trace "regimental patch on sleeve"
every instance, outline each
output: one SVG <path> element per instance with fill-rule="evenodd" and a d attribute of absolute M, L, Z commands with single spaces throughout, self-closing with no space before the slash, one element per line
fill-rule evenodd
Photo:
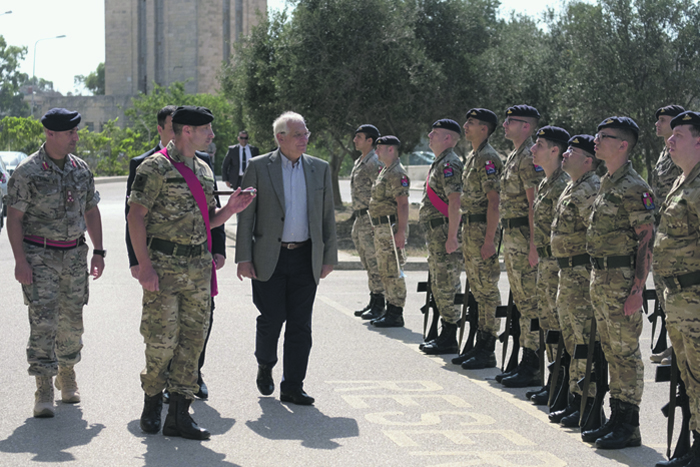
<path fill-rule="evenodd" d="M 143 174 L 136 174 L 132 187 L 133 192 L 134 191 L 142 191 L 145 189 L 147 180 L 147 176 Z"/>
<path fill-rule="evenodd" d="M 534 167 L 534 168 L 536 172 L 540 172 L 544 170 L 543 169 L 541 166 L 535 164 Z"/>
<path fill-rule="evenodd" d="M 485 170 L 487 175 L 490 175 L 496 173 L 496 170 L 495 165 L 492 160 L 488 160 L 485 164 Z"/>
<path fill-rule="evenodd" d="M 445 178 L 453 177 L 454 173 L 453 167 L 451 167 L 449 162 L 447 162 L 444 167 L 443 170 L 443 174 Z"/>
<path fill-rule="evenodd" d="M 401 185 L 404 187 L 408 187 L 409 185 L 409 181 L 407 176 L 405 174 L 401 179 Z"/>
<path fill-rule="evenodd" d="M 648 192 L 643 192 L 642 197 L 642 201 L 644 206 L 646 210 L 651 210 L 655 209 L 655 205 L 652 197 L 650 193 Z"/>

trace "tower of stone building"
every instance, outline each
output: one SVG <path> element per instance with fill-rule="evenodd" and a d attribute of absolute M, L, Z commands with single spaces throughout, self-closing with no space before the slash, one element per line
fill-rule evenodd
<path fill-rule="evenodd" d="M 106 36 L 105 95 L 135 95 L 141 92 L 149 93 L 155 83 L 165 86 L 177 81 L 186 82 L 185 88 L 188 93 L 213 93 L 217 88 L 216 76 L 223 62 L 229 61 L 233 43 L 250 33 L 252 28 L 267 11 L 267 0 L 105 0 L 105 32 Z"/>

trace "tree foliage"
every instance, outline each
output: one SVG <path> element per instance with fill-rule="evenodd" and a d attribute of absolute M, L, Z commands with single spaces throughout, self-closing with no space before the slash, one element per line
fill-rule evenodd
<path fill-rule="evenodd" d="M 23 95 L 19 90 L 21 83 L 27 79 L 27 75 L 18 71 L 19 67 L 19 63 L 23 60 L 27 52 L 27 47 L 8 46 L 3 36 L 0 34 L 0 117 L 9 116 L 27 116 L 30 112 L 29 106 L 23 101 Z"/>
<path fill-rule="evenodd" d="M 74 84 L 83 86 L 95 95 L 105 95 L 105 67 L 104 62 L 100 62 L 95 71 L 91 72 L 86 76 L 82 75 L 78 75 L 74 76 Z"/>
<path fill-rule="evenodd" d="M 39 121 L 32 118 L 13 117 L 8 116 L 0 119 L 0 150 L 9 151 L 18 151 L 30 154 L 38 150 L 43 141 L 43 126 Z"/>

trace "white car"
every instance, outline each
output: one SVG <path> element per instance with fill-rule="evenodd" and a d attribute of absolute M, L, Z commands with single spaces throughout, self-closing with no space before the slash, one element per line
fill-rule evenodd
<path fill-rule="evenodd" d="M 17 166 L 23 160 L 28 157 L 25 153 L 17 151 L 0 151 L 0 159 L 5 163 L 5 167 L 11 176 Z"/>

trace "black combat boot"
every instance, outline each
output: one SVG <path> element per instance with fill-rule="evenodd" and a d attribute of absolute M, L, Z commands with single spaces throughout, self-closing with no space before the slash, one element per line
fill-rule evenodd
<path fill-rule="evenodd" d="M 463 350 L 461 354 L 451 360 L 452 364 L 460 365 L 469 360 L 476 355 L 477 351 L 483 347 L 483 337 L 484 333 L 479 329 L 476 334 L 476 340 L 472 348 L 468 350 Z M 466 343 L 465 346 L 466 349 Z"/>
<path fill-rule="evenodd" d="M 468 360 L 461 365 L 463 369 L 470 369 L 474 370 L 479 369 L 492 368 L 496 367 L 497 361 L 496 363 L 495 348 L 496 336 L 486 332 L 480 332 L 480 345 L 472 358 Z"/>
<path fill-rule="evenodd" d="M 541 375 L 539 367 L 539 359 L 535 350 L 524 348 L 522 359 L 517 371 L 514 375 L 503 378 L 501 382 L 504 386 L 511 388 L 520 388 L 540 385 Z"/>
<path fill-rule="evenodd" d="M 551 384 L 552 374 L 550 370 L 550 372 L 546 384 L 540 388 L 534 390 L 526 391 L 525 396 L 526 400 L 533 400 L 533 397 L 537 395 L 542 393 L 546 393 L 548 399 L 549 389 Z M 535 404 L 538 405 L 544 405 L 542 404 Z"/>
<path fill-rule="evenodd" d="M 639 406 L 630 403 L 619 401 L 618 406 L 619 411 L 617 420 L 610 433 L 603 437 L 597 439 L 595 444 L 597 448 L 604 449 L 621 449 L 627 447 L 636 447 L 641 446 L 641 436 L 639 426 Z"/>
<path fill-rule="evenodd" d="M 369 310 L 368 310 L 361 315 L 362 320 L 372 320 L 380 318 L 384 314 L 385 310 L 385 299 L 383 294 L 373 294 L 374 300 Z"/>
<path fill-rule="evenodd" d="M 187 439 L 204 440 L 210 438 L 210 433 L 205 429 L 199 427 L 190 416 L 189 409 L 191 401 L 183 395 L 179 393 L 171 392 L 169 408 L 163 427 L 163 434 L 166 436 L 179 436 Z"/>
<path fill-rule="evenodd" d="M 670 459 L 667 461 L 661 461 L 655 464 L 655 467 L 682 467 L 687 466 L 696 467 L 700 467 L 700 444 L 698 440 L 700 437 L 696 431 L 692 431 L 693 438 L 693 442 L 692 446 L 687 453 L 679 457 Z"/>
<path fill-rule="evenodd" d="M 433 355 L 457 353 L 459 350 L 456 336 L 458 327 L 457 324 L 448 323 L 443 318 L 442 323 L 442 329 L 440 335 L 433 341 L 426 343 L 421 350 L 426 354 Z"/>
<path fill-rule="evenodd" d="M 161 393 L 153 396 L 144 395 L 144 406 L 140 420 L 140 428 L 147 433 L 159 433 L 161 426 L 161 416 L 163 401 Z"/>
<path fill-rule="evenodd" d="M 353 315 L 359 317 L 366 312 L 371 309 L 372 306 L 375 299 L 374 294 L 370 293 L 370 299 L 368 303 L 365 307 L 360 310 L 356 310 Z"/>
<path fill-rule="evenodd" d="M 381 318 L 370 321 L 374 326 L 383 328 L 392 327 L 404 327 L 403 308 L 387 303 L 386 312 Z"/>
<path fill-rule="evenodd" d="M 583 396 L 579 396 L 579 405 L 576 411 L 569 415 L 564 417 L 560 420 L 560 424 L 564 427 L 571 428 L 575 428 L 580 426 L 581 418 L 580 407 L 580 403 Z M 589 396 L 586 400 L 586 403 L 583 416 L 583 422 L 587 419 L 593 406 L 594 398 Z"/>
<path fill-rule="evenodd" d="M 557 411 L 553 412 L 548 415 L 549 421 L 555 423 L 559 423 L 563 418 L 568 416 L 574 413 L 579 411 L 581 402 L 581 395 L 575 393 L 573 399 L 569 399 L 569 404 L 562 410 Z"/>
<path fill-rule="evenodd" d="M 604 425 L 597 429 L 582 432 L 582 440 L 585 442 L 594 442 L 598 439 L 603 437 L 612 432 L 614 426 L 617 422 L 619 407 L 619 400 L 611 398 L 610 401 L 610 405 L 611 413 L 610 418 Z"/>

